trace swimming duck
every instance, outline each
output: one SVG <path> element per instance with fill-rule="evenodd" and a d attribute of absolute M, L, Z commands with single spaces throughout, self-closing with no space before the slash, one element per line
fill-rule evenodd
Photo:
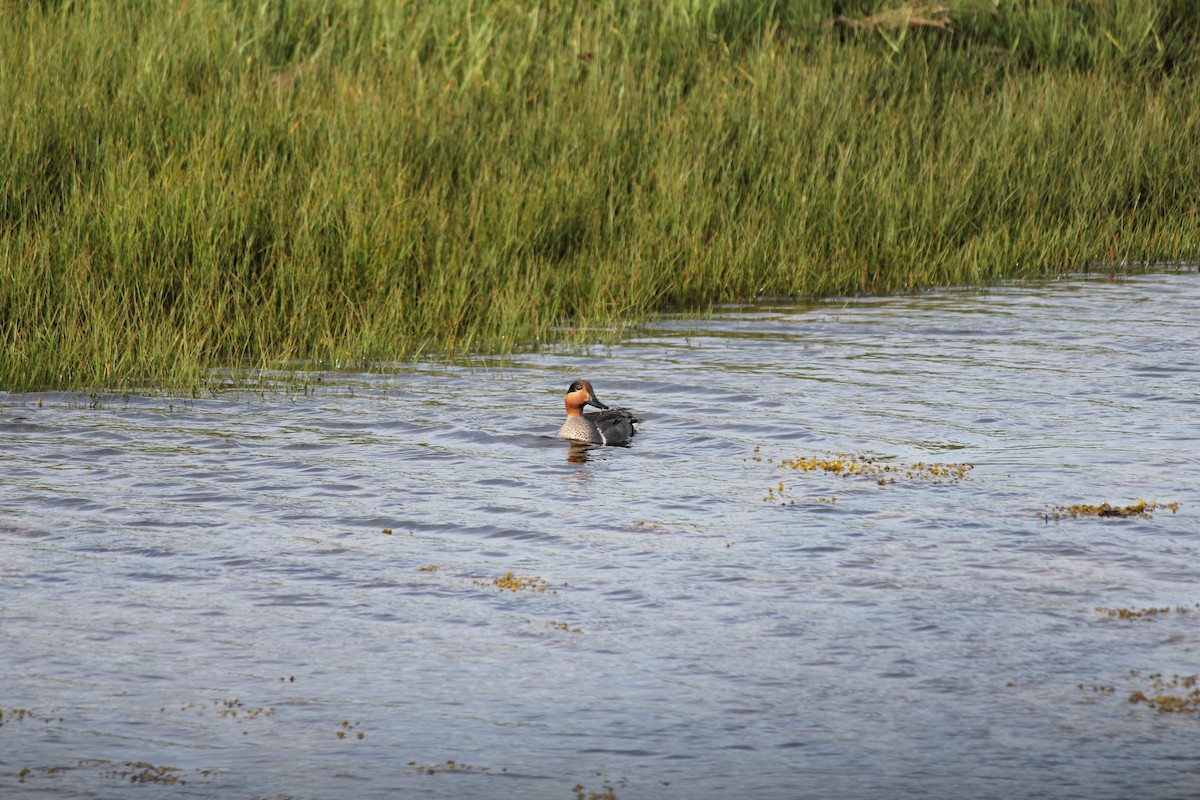
<path fill-rule="evenodd" d="M 596 398 L 591 383 L 586 380 L 580 380 L 572 383 L 568 389 L 565 400 L 567 418 L 556 435 L 571 440 L 604 445 L 625 445 L 636 431 L 633 425 L 642 421 L 626 410 L 610 408 Z M 589 405 L 603 410 L 584 414 L 581 409 Z"/>

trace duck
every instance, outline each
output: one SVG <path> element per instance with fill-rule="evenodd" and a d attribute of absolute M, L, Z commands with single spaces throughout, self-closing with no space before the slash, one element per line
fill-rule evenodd
<path fill-rule="evenodd" d="M 567 418 L 556 434 L 559 437 L 579 442 L 604 445 L 626 445 L 636 432 L 634 425 L 643 421 L 627 410 L 609 407 L 597 399 L 591 383 L 586 380 L 576 380 L 569 386 L 565 399 Z M 584 414 L 582 409 L 589 405 L 602 410 Z"/>

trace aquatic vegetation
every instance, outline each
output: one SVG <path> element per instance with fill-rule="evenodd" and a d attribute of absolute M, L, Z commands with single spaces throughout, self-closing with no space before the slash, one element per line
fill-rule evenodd
<path fill-rule="evenodd" d="M 158 766 L 142 761 L 124 762 L 119 768 L 106 773 L 106 777 L 112 777 L 127 778 L 130 783 L 150 783 L 168 785 L 185 785 L 186 781 L 181 777 L 182 769 L 177 767 Z"/>
<path fill-rule="evenodd" d="M 1140 684 L 1141 688 L 1134 689 L 1127 697 L 1129 703 L 1137 705 L 1146 705 L 1161 714 L 1175 713 L 1188 714 L 1200 712 L 1200 676 L 1195 674 L 1183 675 L 1176 674 L 1167 679 L 1161 672 L 1143 675 L 1138 670 L 1130 670 L 1128 677 L 1129 681 Z M 1080 683 L 1076 686 L 1081 690 L 1090 691 L 1094 694 L 1116 694 L 1117 687 L 1110 685 L 1099 685 L 1091 686 Z"/>
<path fill-rule="evenodd" d="M 352 723 L 347 720 L 343 720 L 339 723 L 338 728 L 335 732 L 336 738 L 340 739 L 344 739 L 348 733 L 352 733 L 361 723 L 357 721 Z M 356 731 L 354 738 L 360 740 L 364 739 L 365 735 L 363 731 Z"/>
<path fill-rule="evenodd" d="M 926 480 L 934 482 L 958 482 L 967 477 L 973 466 L 953 463 L 929 463 L 919 462 L 907 465 L 895 465 L 883 463 L 870 459 L 846 455 L 836 455 L 827 457 L 812 456 L 795 459 L 781 459 L 780 467 L 806 472 L 819 471 L 841 476 L 855 476 L 862 475 L 876 477 L 881 485 L 899 480 Z"/>
<path fill-rule="evenodd" d="M 1134 516 L 1147 517 L 1152 517 L 1154 512 L 1160 509 L 1169 510 L 1173 513 L 1178 512 L 1179 502 L 1160 503 L 1141 499 L 1135 503 L 1124 506 L 1114 506 L 1108 503 L 1103 503 L 1098 505 L 1078 504 L 1067 506 L 1056 506 L 1040 515 L 1046 520 L 1057 520 L 1067 517 L 1076 518 L 1081 517 L 1120 518 L 1126 518 Z"/>
<path fill-rule="evenodd" d="M 1160 713 L 1193 713 L 1200 712 L 1200 688 L 1197 684 L 1200 677 L 1195 674 L 1187 675 L 1173 675 L 1169 680 L 1160 673 L 1144 676 L 1149 694 L 1141 690 L 1133 691 L 1128 698 L 1129 703 L 1144 704 Z M 1130 674 L 1135 679 L 1143 677 L 1135 671 Z"/>
<path fill-rule="evenodd" d="M 956 483 L 968 478 L 973 466 L 968 464 L 919 462 L 906 465 L 885 463 L 873 459 L 843 454 L 820 456 L 806 456 L 792 459 L 782 458 L 778 464 L 783 469 L 801 473 L 820 472 L 841 477 L 872 477 L 876 484 L 882 487 L 902 481 L 924 481 L 935 484 Z M 768 487 L 764 502 L 787 502 L 794 505 L 794 500 L 785 500 L 786 487 L 784 481 L 778 481 L 774 487 Z M 832 504 L 836 502 L 836 497 L 817 499 L 820 502 Z M 758 454 L 760 448 L 755 448 L 754 461 L 763 462 L 763 457 Z"/>
<path fill-rule="evenodd" d="M 572 788 L 575 794 L 576 800 L 616 800 L 617 796 L 614 787 L 609 781 L 605 780 L 599 791 L 590 791 L 582 784 L 577 784 Z"/>
<path fill-rule="evenodd" d="M 766 495 L 762 498 L 764 502 L 773 502 L 778 501 L 782 504 L 795 504 L 795 500 L 791 499 L 785 498 L 785 485 L 781 480 L 776 487 L 768 487 Z"/>
<path fill-rule="evenodd" d="M 7 709 L 0 708 L 0 727 L 6 724 L 11 724 L 17 722 L 21 722 L 27 719 L 32 719 L 37 716 L 33 711 L 23 708 L 11 708 Z"/>
<path fill-rule="evenodd" d="M 275 715 L 275 708 L 253 707 L 246 707 L 237 701 L 233 701 L 233 706 L 226 702 L 226 707 L 218 711 L 218 716 L 225 717 L 248 719 L 254 719 L 260 717 L 268 718 Z"/>
<path fill-rule="evenodd" d="M 1200 608 L 1200 602 L 1190 607 L 1181 605 L 1160 607 L 1141 608 L 1137 609 L 1131 608 L 1117 608 L 1095 607 L 1095 611 L 1105 614 L 1109 617 L 1124 620 L 1152 620 L 1171 613 L 1181 614 L 1188 614 Z"/>
<path fill-rule="evenodd" d="M 449 759 L 445 762 L 432 765 L 421 765 L 411 760 L 407 765 L 419 774 L 432 775 L 442 772 L 473 773 L 486 773 L 490 771 L 489 767 L 472 765 L 468 763 L 457 762 L 453 759 Z"/>
<path fill-rule="evenodd" d="M 502 576 L 494 579 L 489 583 L 477 580 L 473 582 L 477 585 L 493 585 L 500 589 L 514 592 L 526 590 L 542 593 L 547 590 L 549 584 L 543 579 L 536 576 L 528 577 L 516 576 L 511 571 Z"/>
<path fill-rule="evenodd" d="M 713 0 L 653 4 L 488 2 L 364 3 L 347 0 L 295 0 L 275 3 L 4 3 L 0 12 L 0 388 L 5 390 L 182 388 L 196 392 L 221 383 L 214 370 L 381 369 L 403 358 L 528 350 L 554 340 L 598 341 L 655 312 L 768 296 L 821 296 L 904 291 L 1117 264 L 1192 259 L 1199 251 L 1195 198 L 1200 195 L 1200 12 L 1194 2 L 1153 0 L 820 3 Z"/>
<path fill-rule="evenodd" d="M 260 718 L 269 718 L 275 716 L 277 710 L 273 707 L 248 707 L 238 699 L 215 700 L 204 704 L 191 702 L 181 705 L 178 710 L 182 712 L 198 709 L 216 708 L 216 715 L 221 718 L 248 720 Z M 168 707 L 164 706 L 159 709 L 161 713 L 168 713 Z M 294 676 L 290 681 L 294 682 Z"/>
<path fill-rule="evenodd" d="M 569 623 L 552 620 L 548 624 L 548 626 L 564 632 L 575 633 L 582 633 L 582 629 L 578 626 L 572 627 Z"/>
<path fill-rule="evenodd" d="M 49 765 L 37 768 L 25 766 L 17 772 L 18 783 L 25 784 L 27 780 L 38 775 L 50 776 L 72 770 L 100 769 L 99 776 L 103 778 L 116 779 L 135 784 L 158 784 L 166 786 L 183 786 L 189 784 L 185 774 L 192 779 L 206 779 L 212 776 L 211 770 L 192 770 L 186 773 L 183 768 L 156 765 L 146 761 L 129 761 L 118 763 L 94 759 L 80 759 L 70 766 Z"/>

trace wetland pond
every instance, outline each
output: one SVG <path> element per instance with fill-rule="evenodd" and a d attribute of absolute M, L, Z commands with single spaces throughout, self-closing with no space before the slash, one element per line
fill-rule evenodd
<path fill-rule="evenodd" d="M 607 348 L 482 360 L 472 366 L 423 364 L 380 375 L 324 374 L 311 392 L 234 391 L 192 399 L 65 394 L 0 395 L 0 797 L 597 798 L 1180 798 L 1200 796 L 1200 695 L 1190 677 L 1200 670 L 1200 443 L 1198 439 L 1200 273 L 1178 272 L 1083 278 L 889 298 L 730 307 L 710 317 L 666 316 Z M 567 385 L 590 377 L 600 399 L 646 417 L 633 446 L 585 449 L 555 438 Z M 1112 504 L 1106 517 L 1077 506 Z"/>

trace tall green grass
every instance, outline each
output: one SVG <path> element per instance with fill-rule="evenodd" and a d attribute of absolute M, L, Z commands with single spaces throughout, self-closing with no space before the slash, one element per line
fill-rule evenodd
<path fill-rule="evenodd" d="M 360 2 L 356 0 L 0 2 L 0 389 L 196 387 L 216 368 L 276 367 L 312 361 L 351 365 L 425 355 L 526 348 L 575 328 L 609 327 L 660 310 L 763 296 L 886 292 L 1075 269 L 1087 262 L 1194 258 L 1200 242 L 1200 9 L 1191 0 L 974 0 L 944 4 L 765 0 Z"/>

